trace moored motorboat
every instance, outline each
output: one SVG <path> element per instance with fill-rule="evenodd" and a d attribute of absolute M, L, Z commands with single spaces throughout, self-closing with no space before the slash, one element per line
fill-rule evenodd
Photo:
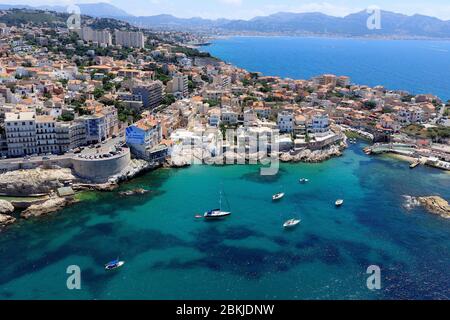
<path fill-rule="evenodd" d="M 282 199 L 285 195 L 285 193 L 278 193 L 272 196 L 272 200 L 275 201 Z"/>
<path fill-rule="evenodd" d="M 338 207 L 342 206 L 344 202 L 345 201 L 341 199 L 337 199 L 339 200 L 336 200 L 335 205 Z"/>
<path fill-rule="evenodd" d="M 309 179 L 303 178 L 302 178 L 298 181 L 303 184 L 304 184 L 309 182 Z"/>
<path fill-rule="evenodd" d="M 287 221 L 283 224 L 284 229 L 285 228 L 292 228 L 298 225 L 301 221 L 300 219 L 291 219 Z"/>
<path fill-rule="evenodd" d="M 126 263 L 123 261 L 119 261 L 119 259 L 117 259 L 115 260 L 110 262 L 105 265 L 105 270 L 112 270 L 117 269 L 123 266 Z"/>

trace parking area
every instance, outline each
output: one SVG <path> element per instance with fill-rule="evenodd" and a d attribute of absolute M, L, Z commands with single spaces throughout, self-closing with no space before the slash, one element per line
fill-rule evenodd
<path fill-rule="evenodd" d="M 82 157 L 86 159 L 98 159 L 111 157 L 120 154 L 122 151 L 121 147 L 125 145 L 125 138 L 120 136 L 115 138 L 107 140 L 103 142 L 96 145 L 87 146 L 80 148 L 79 152 L 73 151 L 66 153 L 62 155 L 54 155 L 50 154 L 44 155 L 35 155 L 18 158 L 12 158 L 0 159 L 0 164 L 4 163 L 7 164 L 18 163 L 46 161 L 67 159 L 77 157 Z"/>

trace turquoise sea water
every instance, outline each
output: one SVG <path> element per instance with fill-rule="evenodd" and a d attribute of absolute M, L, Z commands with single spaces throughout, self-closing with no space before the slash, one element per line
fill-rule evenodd
<path fill-rule="evenodd" d="M 297 79 L 307 79 L 321 74 L 330 73 L 350 76 L 353 83 L 362 84 L 371 86 L 382 85 L 390 89 L 406 90 L 412 93 L 432 93 L 446 100 L 450 98 L 450 41 L 402 40 L 374 40 L 319 38 L 285 37 L 234 37 L 212 41 L 212 45 L 201 49 L 223 60 L 251 71 L 259 71 L 266 75 L 272 75 Z"/>
<path fill-rule="evenodd" d="M 364 145 L 358 144 L 345 151 L 345 155 L 320 164 L 283 164 L 277 176 L 261 177 L 257 166 L 232 166 L 224 167 L 198 166 L 176 170 L 160 169 L 121 186 L 121 190 L 143 187 L 153 191 L 145 196 L 122 198 L 116 193 L 94 193 L 90 199 L 48 217 L 20 222 L 0 234 L 0 299 L 7 299 L 253 299 L 383 299 L 405 298 L 450 299 L 450 221 L 430 214 L 421 209 L 404 210 L 402 195 L 440 195 L 450 200 L 450 174 L 423 166 L 410 171 L 407 163 L 391 159 L 366 156 L 361 150 Z M 233 214 L 229 219 L 217 223 L 194 219 L 194 215 L 217 206 L 220 187 L 225 191 Z M 381 266 L 382 290 L 373 293 L 366 288 L 366 268 L 373 264 Z M 66 267 L 77 264 L 82 270 L 82 290 L 69 291 L 66 287 Z M 127 263 L 121 270 L 105 272 L 102 265 L 118 256 Z M 295 216 L 303 220 L 296 230 L 286 231 L 281 227 L 284 221 Z M 272 203 L 271 195 L 280 191 L 286 192 L 286 197 L 278 203 Z M 346 199 L 344 206 L 337 209 L 333 203 L 338 198 Z M 300 177 L 309 177 L 310 183 L 304 185 L 297 183 Z"/>

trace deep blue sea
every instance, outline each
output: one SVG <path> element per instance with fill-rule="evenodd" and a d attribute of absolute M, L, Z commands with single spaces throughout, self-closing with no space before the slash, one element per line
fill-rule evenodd
<path fill-rule="evenodd" d="M 212 45 L 203 47 L 202 50 L 233 64 L 251 71 L 258 71 L 264 74 L 299 79 L 308 79 L 315 76 L 327 73 L 350 76 L 353 83 L 373 86 L 382 85 L 389 89 L 405 90 L 414 93 L 432 93 L 445 100 L 450 99 L 450 41 L 406 40 L 373 40 L 334 38 L 276 37 L 232 37 L 213 41 Z"/>
<path fill-rule="evenodd" d="M 411 170 L 408 163 L 385 157 L 369 157 L 362 152 L 363 144 L 355 144 L 346 150 L 344 156 L 319 164 L 283 164 L 276 176 L 259 176 L 259 166 L 195 166 L 184 169 L 163 169 L 154 171 L 121 186 L 121 191 L 141 187 L 151 190 L 149 194 L 133 197 L 119 197 L 118 192 L 86 194 L 84 201 L 51 216 L 20 222 L 0 233 L 0 299 L 450 299 L 450 221 L 428 213 L 419 208 L 409 211 L 404 208 L 404 195 L 439 195 L 450 200 L 450 174 L 424 166 Z M 232 214 L 226 221 L 211 222 L 195 219 L 195 215 L 217 206 L 219 190 L 225 192 Z M 381 291 L 370 291 L 366 285 L 368 265 L 378 265 L 381 269 Z M 74 264 L 81 268 L 81 290 L 68 290 L 66 268 Z M 122 269 L 106 273 L 102 265 L 117 257 L 127 262 Z M 295 230 L 283 230 L 282 225 L 289 218 L 299 218 L 303 220 Z M 270 196 L 284 190 L 286 197 L 274 204 Z M 334 203 L 340 197 L 346 201 L 340 209 Z M 310 178 L 310 183 L 301 185 L 298 181 L 302 177 Z"/>

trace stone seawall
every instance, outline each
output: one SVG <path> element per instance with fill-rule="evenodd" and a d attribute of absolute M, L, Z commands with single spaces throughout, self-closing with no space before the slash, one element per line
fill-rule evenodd
<path fill-rule="evenodd" d="M 48 160 L 37 160 L 11 159 L 11 161 L 4 161 L 0 162 L 0 174 L 12 171 L 21 170 L 27 170 L 40 168 L 45 169 L 52 169 L 63 168 L 72 169 L 75 175 L 83 179 L 96 183 L 107 182 L 110 177 L 120 174 L 130 163 L 131 159 L 131 154 L 129 149 L 124 149 L 124 151 L 119 155 L 110 158 L 96 159 L 85 159 L 74 156 L 62 156 Z"/>

